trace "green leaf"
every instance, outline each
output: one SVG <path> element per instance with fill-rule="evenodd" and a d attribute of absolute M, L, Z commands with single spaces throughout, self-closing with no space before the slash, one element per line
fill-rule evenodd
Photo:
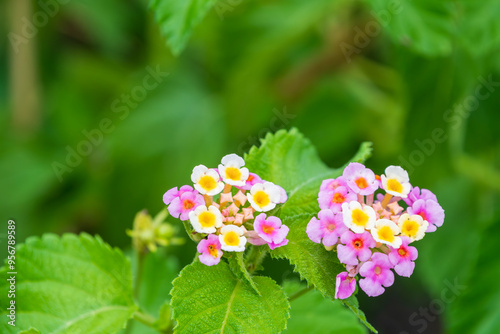
<path fill-rule="evenodd" d="M 196 25 L 200 23 L 207 13 L 218 0 L 150 0 L 150 5 L 154 10 L 155 14 L 155 18 L 160 27 L 162 33 L 166 38 L 169 45 L 175 55 L 179 55 L 185 47 Z"/>
<path fill-rule="evenodd" d="M 19 334 L 40 334 L 40 333 L 37 329 L 31 328 L 27 330 L 20 331 Z"/>
<path fill-rule="evenodd" d="M 419 53 L 430 56 L 442 56 L 449 55 L 452 50 L 452 40 L 454 25 L 453 19 L 452 2 L 448 0 L 439 1 L 427 0 L 404 0 L 396 2 L 389 0 L 368 0 L 371 4 L 381 25 L 396 42 L 404 45 Z M 399 4 L 395 7 L 394 3 Z"/>
<path fill-rule="evenodd" d="M 228 263 L 230 268 L 234 274 L 236 276 L 240 279 L 248 283 L 257 294 L 261 297 L 261 294 L 247 269 L 243 260 L 243 252 L 236 252 L 229 255 L 228 259 Z"/>
<path fill-rule="evenodd" d="M 487 53 L 493 50 L 497 50 L 500 42 L 500 20 L 498 19 L 500 14 L 500 2 L 493 0 L 476 1 L 472 0 L 464 0 L 456 2 L 457 7 L 458 37 L 464 46 L 475 58 L 482 57 Z"/>
<path fill-rule="evenodd" d="M 165 248 L 160 248 L 157 252 L 144 255 L 142 270 L 141 281 L 138 290 L 137 300 L 141 310 L 155 318 L 159 319 L 157 326 L 163 328 L 168 327 L 171 321 L 167 314 L 170 301 L 170 295 L 169 293 L 172 288 L 172 281 L 178 276 L 179 270 L 178 260 L 172 256 L 164 256 Z M 156 330 L 140 322 L 131 319 L 124 334 L 156 334 Z M 136 260 L 132 262 L 132 268 L 138 265 Z M 135 268 L 132 272 L 136 272 Z"/>
<path fill-rule="evenodd" d="M 289 241 L 288 246 L 280 247 L 270 252 L 273 257 L 288 259 L 300 276 L 324 295 L 334 300 L 336 276 L 345 269 L 338 259 L 335 253 L 326 251 L 324 247 L 311 241 L 306 234 L 306 227 L 311 218 L 317 214 L 319 210 L 317 199 L 320 185 L 323 179 L 339 177 L 343 169 L 330 169 L 321 161 L 313 145 L 300 133 L 295 128 L 289 131 L 281 130 L 276 133 L 267 135 L 259 148 L 253 147 L 245 158 L 246 165 L 250 171 L 256 173 L 264 179 L 275 183 L 281 186 L 287 191 L 288 201 L 282 206 L 280 217 L 283 223 L 290 227 L 290 231 L 287 237 Z M 363 143 L 359 151 L 352 159 L 358 162 L 363 162 L 371 155 L 371 143 Z M 366 325 L 371 328 L 360 310 L 359 312 L 355 312 Z"/>
<path fill-rule="evenodd" d="M 206 266 L 199 262 L 195 262 L 185 267 L 178 278 L 173 281 L 172 299 L 171 303 L 177 325 L 173 330 L 178 333 L 278 333 L 284 330 L 289 313 L 289 304 L 285 293 L 273 280 L 267 277 L 253 277 L 254 281 L 262 296 L 257 295 L 248 282 L 238 279 L 232 272 L 227 263 L 221 261 L 217 266 Z"/>
<path fill-rule="evenodd" d="M 42 238 L 32 237 L 27 239 L 25 244 L 18 245 L 16 253 L 16 332 L 34 326 L 42 333 L 114 333 L 121 329 L 136 309 L 132 296 L 132 285 L 130 264 L 120 250 L 112 248 L 98 237 L 93 237 L 87 234 L 76 235 L 66 234 L 61 237 L 51 234 L 45 234 Z M 0 289 L 2 296 L 6 296 L 8 288 L 6 279 L 2 279 Z M 2 298 L 2 312 L 5 312 L 8 301 Z M 5 324 L 7 317 L 2 313 L 2 323 L 4 328 L 11 327 Z M 0 269 L 1 277 L 7 277 L 7 268 Z M 13 328 L 8 328 L 9 333 Z"/>
<path fill-rule="evenodd" d="M 440 294 L 441 302 L 449 304 L 449 311 L 448 315 L 449 323 L 449 333 L 471 333 L 480 334 L 497 333 L 500 326 L 500 282 L 497 277 L 500 277 L 500 264 L 498 261 L 498 244 L 495 240 L 500 234 L 500 217 L 497 216 L 491 227 L 483 231 L 479 244 L 477 260 L 470 272 L 470 276 L 468 280 L 464 280 L 457 276 L 451 276 L 443 286 Z M 467 250 L 471 252 L 474 250 Z"/>
<path fill-rule="evenodd" d="M 318 291 L 312 291 L 291 302 L 291 316 L 284 333 L 295 334 L 309 333 L 310 334 L 341 334 L 346 333 L 355 334 L 366 333 L 367 331 L 353 314 L 343 306 L 341 302 L 337 300 L 332 301 L 324 298 Z M 286 281 L 283 285 L 286 292 L 290 295 L 304 287 L 298 282 L 290 281 Z"/>

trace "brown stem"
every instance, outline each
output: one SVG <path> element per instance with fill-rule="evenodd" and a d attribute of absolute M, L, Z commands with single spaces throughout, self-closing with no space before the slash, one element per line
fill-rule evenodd
<path fill-rule="evenodd" d="M 33 14 L 33 1 L 29 0 L 10 0 L 10 30 L 9 35 L 10 46 L 9 51 L 10 73 L 10 79 L 9 83 L 13 126 L 18 132 L 24 135 L 29 135 L 35 133 L 40 124 L 40 91 L 37 64 L 36 55 L 36 36 L 39 30 L 30 31 L 29 36 L 26 27 L 26 19 L 32 22 Z"/>

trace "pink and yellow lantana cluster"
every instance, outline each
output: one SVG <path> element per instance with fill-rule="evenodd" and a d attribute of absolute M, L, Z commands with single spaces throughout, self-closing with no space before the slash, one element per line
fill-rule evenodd
<path fill-rule="evenodd" d="M 278 217 L 265 215 L 270 211 L 287 200 L 287 195 L 284 189 L 270 182 L 264 181 L 256 174 L 250 172 L 245 166 L 245 160 L 236 154 L 229 154 L 222 158 L 221 164 L 216 168 L 208 168 L 202 164 L 194 167 L 191 177 L 194 187 L 187 185 L 170 189 L 164 194 L 163 199 L 171 215 L 184 221 L 189 220 L 194 232 L 208 236 L 201 240 L 197 246 L 200 261 L 209 266 L 219 264 L 223 251 L 232 252 L 244 252 L 247 242 L 254 245 L 268 245 L 272 249 L 288 244 L 286 237 L 289 229 Z"/>
<path fill-rule="evenodd" d="M 343 175 L 335 179 L 323 180 L 318 197 L 320 211 L 317 218 L 313 217 L 307 227 L 307 234 L 313 242 L 322 243 L 328 251 L 336 249 L 338 258 L 346 267 L 346 271 L 339 274 L 336 279 L 335 298 L 346 299 L 355 291 L 357 274 L 362 277 L 359 281 L 360 288 L 369 296 L 378 296 L 394 283 L 394 271 L 401 276 L 409 277 L 413 272 L 418 254 L 417 249 L 409 245 L 423 238 L 426 233 L 433 232 L 444 223 L 444 211 L 431 191 L 411 186 L 407 172 L 398 166 L 386 167 L 385 174 L 378 176 L 372 171 L 359 163 L 351 163 L 343 170 Z M 384 193 L 374 194 L 380 188 Z M 407 207 L 400 206 L 401 199 Z"/>

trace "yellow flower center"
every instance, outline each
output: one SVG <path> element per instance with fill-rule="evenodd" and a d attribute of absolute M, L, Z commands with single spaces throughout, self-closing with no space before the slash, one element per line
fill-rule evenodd
<path fill-rule="evenodd" d="M 259 207 L 263 207 L 267 206 L 270 202 L 269 195 L 263 191 L 261 190 L 255 193 L 253 197 L 255 202 Z"/>
<path fill-rule="evenodd" d="M 239 244 L 239 237 L 237 233 L 233 231 L 228 231 L 224 236 L 224 241 L 226 245 L 231 246 L 238 246 Z"/>
<path fill-rule="evenodd" d="M 400 182 L 395 179 L 388 179 L 387 184 L 387 190 L 393 191 L 398 193 L 402 193 L 403 189 L 403 187 Z"/>
<path fill-rule="evenodd" d="M 406 220 L 408 221 L 404 221 L 402 228 L 402 234 L 403 234 L 411 238 L 411 237 L 415 237 L 419 229 L 420 225 L 416 222 L 412 220 Z"/>
<path fill-rule="evenodd" d="M 361 189 L 364 189 L 368 187 L 368 183 L 364 177 L 359 177 L 359 178 L 355 180 L 356 185 Z"/>
<path fill-rule="evenodd" d="M 204 189 L 208 191 L 212 190 L 216 188 L 217 184 L 213 177 L 206 175 L 202 177 L 201 178 L 198 183 Z"/>
<path fill-rule="evenodd" d="M 268 234 L 272 234 L 274 230 L 274 227 L 267 225 L 263 225 L 262 229 L 264 233 Z"/>
<path fill-rule="evenodd" d="M 215 225 L 216 219 L 215 215 L 213 213 L 206 211 L 208 212 L 202 212 L 199 216 L 199 221 L 201 226 L 205 228 L 212 227 Z"/>
<path fill-rule="evenodd" d="M 377 276 L 378 275 L 382 272 L 382 270 L 380 266 L 376 266 L 374 270 L 374 272 Z"/>
<path fill-rule="evenodd" d="M 368 215 L 360 209 L 354 209 L 352 212 L 352 218 L 353 224 L 360 226 L 365 226 L 369 219 Z"/>
<path fill-rule="evenodd" d="M 226 177 L 227 178 L 234 181 L 240 181 L 241 179 L 241 173 L 239 169 L 234 167 L 227 167 L 225 171 Z"/>
<path fill-rule="evenodd" d="M 380 228 L 377 233 L 380 240 L 383 240 L 388 242 L 391 243 L 393 242 L 395 238 L 392 229 L 388 226 L 384 226 Z"/>
<path fill-rule="evenodd" d="M 211 243 L 208 248 L 210 255 L 214 257 L 215 258 L 217 258 L 218 254 L 218 252 L 217 248 L 213 245 Z"/>

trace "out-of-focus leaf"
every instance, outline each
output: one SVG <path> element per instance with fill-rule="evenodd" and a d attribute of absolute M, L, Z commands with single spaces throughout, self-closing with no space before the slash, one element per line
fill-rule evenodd
<path fill-rule="evenodd" d="M 456 7 L 457 35 L 459 40 L 467 50 L 478 60 L 487 53 L 496 50 L 500 47 L 500 20 L 498 19 L 500 15 L 500 2 L 493 0 L 487 0 L 479 2 L 472 0 L 455 1 Z"/>
<path fill-rule="evenodd" d="M 159 25 L 162 32 L 166 38 L 168 43 L 174 54 L 179 55 L 185 47 L 190 36 L 195 26 L 199 24 L 207 13 L 218 0 L 150 0 L 150 5 L 153 9 L 155 14 L 155 18 Z"/>
<path fill-rule="evenodd" d="M 377 16 L 381 25 L 386 29 L 388 33 L 396 42 L 404 45 L 422 54 L 430 56 L 442 56 L 449 55 L 452 50 L 452 39 L 454 27 L 452 1 L 446 0 L 441 1 L 423 0 L 416 1 L 408 0 L 403 0 L 396 2 L 389 0 L 368 0 Z"/>
<path fill-rule="evenodd" d="M 142 270 L 140 287 L 138 287 L 138 303 L 142 310 L 156 318 L 160 317 L 162 307 L 170 302 L 170 291 L 172 288 L 172 282 L 178 275 L 179 271 L 179 267 L 177 259 L 171 256 L 165 256 L 160 248 L 156 253 L 149 253 L 145 255 Z M 156 334 L 157 331 L 135 320 L 130 320 L 127 326 L 127 329 L 122 332 L 125 334 Z M 133 267 L 137 266 L 137 261 L 133 258 L 132 263 Z"/>
<path fill-rule="evenodd" d="M 358 334 L 367 333 L 366 329 L 350 311 L 345 308 L 339 300 L 332 300 L 325 299 L 318 291 L 311 291 L 291 302 L 291 317 L 287 324 L 287 329 L 282 333 L 297 334 L 301 334 L 305 333 L 314 334 L 345 334 L 343 333 Z M 295 281 L 287 281 L 282 285 L 286 292 L 291 295 L 305 286 Z"/>
<path fill-rule="evenodd" d="M 500 237 L 500 220 L 498 216 L 494 223 L 481 234 L 481 239 L 478 247 L 479 255 L 470 272 L 469 278 L 466 282 L 458 280 L 458 285 L 453 280 L 454 289 L 448 287 L 446 298 L 452 298 L 452 302 L 448 316 L 450 333 L 468 333 L 483 334 L 496 333 L 500 325 L 500 284 L 498 278 L 500 275 L 500 264 L 498 260 L 498 243 L 496 242 Z"/>
<path fill-rule="evenodd" d="M 438 194 L 438 199 L 445 211 L 445 222 L 436 232 L 426 234 L 425 238 L 418 242 L 419 257 L 416 262 L 416 272 L 429 287 L 434 295 L 439 296 L 446 282 L 456 279 L 463 283 L 469 274 L 472 265 L 477 255 L 474 250 L 479 246 L 479 234 L 482 227 L 475 219 L 472 214 L 473 210 L 473 202 L 463 203 L 464 197 L 457 196 L 457 194 L 473 194 L 472 184 L 464 179 L 452 179 L 444 182 L 433 190 Z M 471 251 L 462 252 L 464 243 Z M 437 254 L 447 261 L 436 261 Z M 454 255 L 461 252 L 461 256 Z M 456 242 L 450 240 L 461 240 Z"/>

